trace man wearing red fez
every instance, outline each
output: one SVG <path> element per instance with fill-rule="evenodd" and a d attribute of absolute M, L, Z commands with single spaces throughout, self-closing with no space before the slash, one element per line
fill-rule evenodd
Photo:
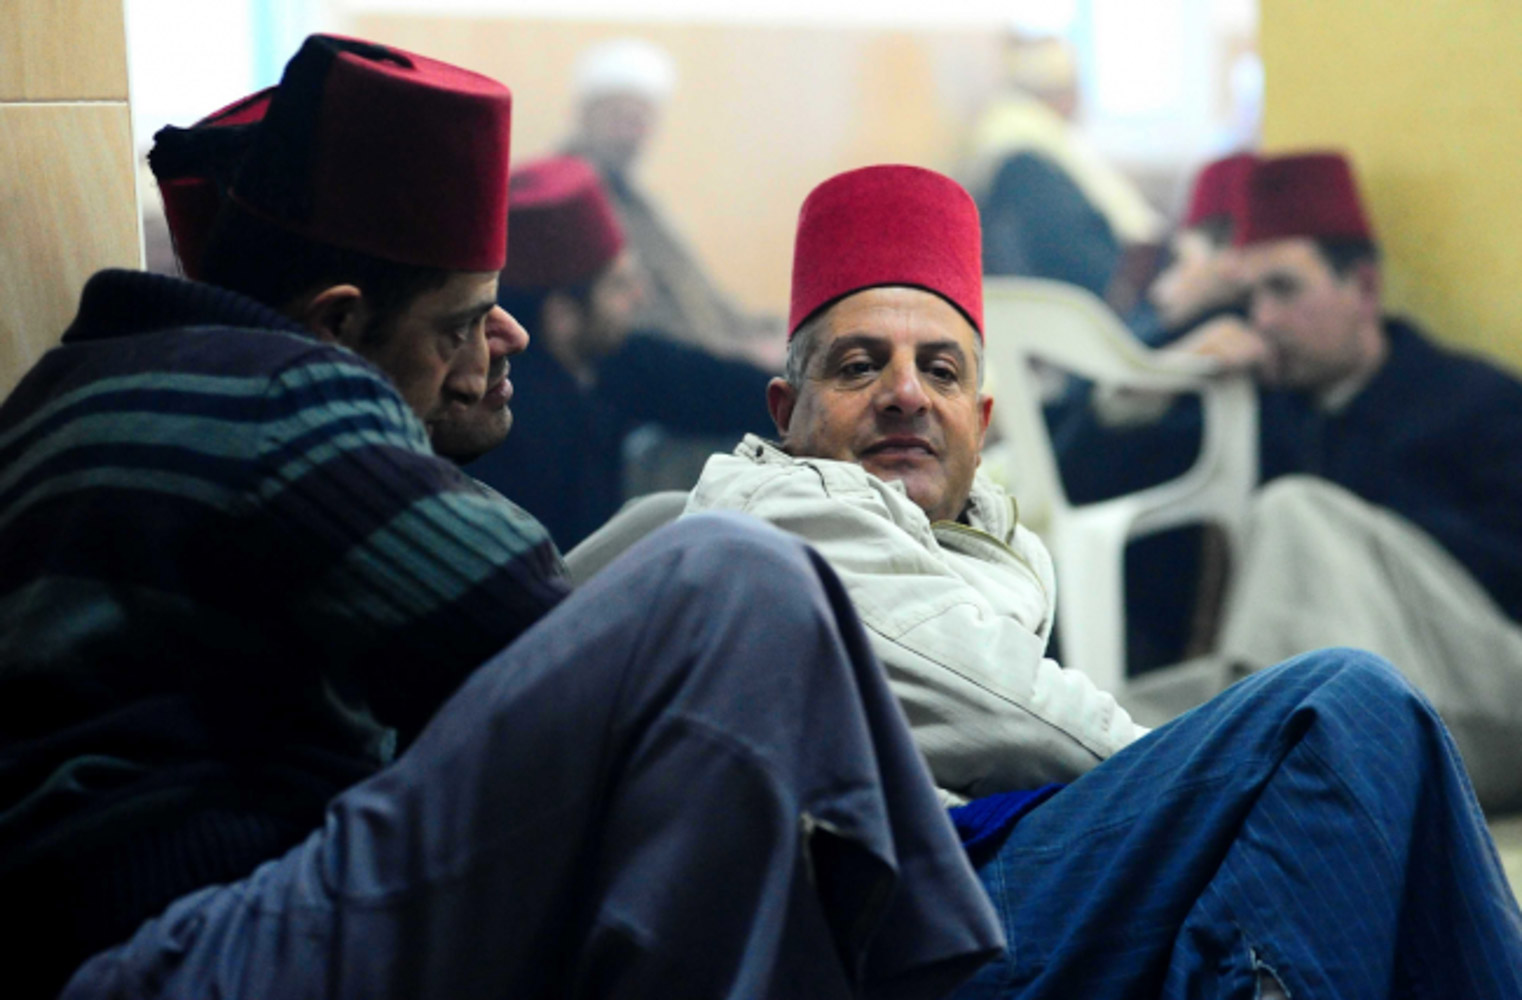
<path fill-rule="evenodd" d="M 1517 379 L 1489 362 L 1442 347 L 1409 322 L 1384 312 L 1377 248 L 1346 159 L 1330 153 L 1267 160 L 1251 177 L 1246 223 L 1238 236 L 1244 269 L 1252 287 L 1252 323 L 1267 352 L 1260 365 L 1263 489 L 1255 505 L 1249 548 L 1223 638 L 1226 653 L 1249 670 L 1300 650 L 1334 644 L 1360 645 L 1386 655 L 1434 702 L 1457 739 L 1482 802 L 1492 809 L 1522 808 L 1522 777 L 1516 750 L 1522 735 L 1522 389 Z"/>
<path fill-rule="evenodd" d="M 1348 161 L 1334 152 L 1264 158 L 1250 172 L 1236 241 L 1243 273 L 1251 288 L 1251 330 L 1240 335 L 1250 348 L 1237 355 L 1259 380 L 1261 489 L 1252 507 L 1248 550 L 1230 585 L 1220 640 L 1220 654 L 1239 671 L 1255 670 L 1309 649 L 1343 644 L 1371 649 L 1390 659 L 1437 706 L 1454 734 L 1482 803 L 1498 811 L 1522 807 L 1522 773 L 1515 750 L 1522 737 L 1522 445 L 1522 383 L 1490 363 L 1443 348 L 1406 320 L 1384 313 L 1377 246 Z M 1194 447 L 1184 439 L 1199 426 L 1175 412 L 1120 445 L 1136 468 L 1165 461 Z"/>
<path fill-rule="evenodd" d="M 624 445 L 637 427 L 655 426 L 674 433 L 735 436 L 766 427 L 763 393 L 770 374 L 747 363 L 720 359 L 700 350 L 631 328 L 645 291 L 642 271 L 595 170 L 579 157 L 554 157 L 521 167 L 513 173 L 509 223 L 514 249 L 499 285 L 499 302 L 533 331 L 534 347 L 512 361 L 519 429 L 502 444 L 489 408 L 465 409 L 433 430 L 434 448 L 447 457 L 470 462 L 465 471 L 522 505 L 547 527 L 558 544 L 569 550 L 610 518 L 624 501 Z"/>
<path fill-rule="evenodd" d="M 1383 659 L 1355 650 L 1326 650 L 1256 675 L 1160 730 L 1145 732 L 1090 681 L 1043 656 L 1052 620 L 1053 567 L 1040 541 L 1018 524 L 1016 503 L 976 472 L 978 448 L 994 402 L 980 391 L 982 324 L 978 218 L 965 191 L 945 176 L 911 166 L 878 166 L 840 174 L 815 188 L 802 207 L 795 251 L 788 374 L 767 390 L 780 441 L 747 437 L 732 455 L 713 457 L 689 500 L 688 512 L 726 507 L 756 515 L 809 541 L 838 571 L 884 664 L 922 752 L 1004 923 L 1013 948 L 958 995 L 984 997 L 1385 996 L 1435 981 L 1462 995 L 1503 996 L 1522 987 L 1522 916 L 1506 885 L 1461 762 L 1429 705 Z"/>
<path fill-rule="evenodd" d="M 278 87 L 189 130 L 161 134 L 155 167 L 178 195 L 179 250 L 201 282 L 111 270 L 90 279 L 73 325 L 0 407 L 0 894 L 13 918 L 0 948 L 8 996 L 151 997 L 941 996 L 1001 948 L 1001 934 L 835 575 L 800 543 L 733 518 L 711 517 L 658 534 L 574 595 L 543 526 L 433 453 L 427 434 L 469 408 L 505 424 L 508 389 L 500 359 L 523 349 L 527 336 L 496 302 L 507 243 L 509 92 L 494 80 L 415 54 L 351 39 L 313 36 L 290 62 Z"/>
<path fill-rule="evenodd" d="M 1203 337 L 1205 328 L 1218 321 L 1245 326 L 1242 307 L 1245 295 L 1231 246 L 1245 196 L 1246 180 L 1256 159 L 1252 154 L 1237 154 L 1207 164 L 1196 177 L 1186 212 L 1170 242 L 1171 260 L 1150 287 L 1147 294 L 1165 330 L 1161 342 L 1174 341 L 1188 332 Z"/>

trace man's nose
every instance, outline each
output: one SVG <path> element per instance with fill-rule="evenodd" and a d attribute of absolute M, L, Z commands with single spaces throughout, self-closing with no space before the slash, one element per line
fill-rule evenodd
<path fill-rule="evenodd" d="M 1272 328 L 1281 312 L 1268 296 L 1255 292 L 1250 298 L 1249 309 L 1249 322 L 1255 331 L 1263 333 Z"/>
<path fill-rule="evenodd" d="M 915 414 L 926 410 L 929 401 L 920 371 L 916 365 L 895 363 L 889 366 L 882 379 L 883 390 L 879 398 L 879 404 L 886 410 L 908 414 Z"/>
<path fill-rule="evenodd" d="M 525 350 L 531 338 L 525 328 L 507 311 L 498 305 L 487 315 L 485 325 L 487 346 L 490 360 L 494 361 L 501 357 L 515 355 Z"/>

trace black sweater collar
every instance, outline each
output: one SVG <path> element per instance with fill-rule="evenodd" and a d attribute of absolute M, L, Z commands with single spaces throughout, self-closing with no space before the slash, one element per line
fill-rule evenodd
<path fill-rule="evenodd" d="M 211 285 L 145 272 L 111 269 L 98 272 L 86 283 L 76 317 L 61 339 L 68 343 L 135 335 L 178 327 L 197 326 L 251 327 L 306 334 L 306 329 L 275 310 L 241 294 Z"/>

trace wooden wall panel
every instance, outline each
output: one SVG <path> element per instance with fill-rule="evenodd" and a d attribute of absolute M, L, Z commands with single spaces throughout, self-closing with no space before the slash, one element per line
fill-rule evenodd
<path fill-rule="evenodd" d="M 123 0 L 0 0 L 0 101 L 128 100 Z"/>
<path fill-rule="evenodd" d="M 0 104 L 0 209 L 4 218 L 4 236 L 0 240 L 0 392 L 6 392 L 40 354 L 53 344 L 74 313 L 80 288 L 91 273 L 107 266 L 136 266 L 140 256 L 130 125 L 126 106 L 119 104 Z"/>
<path fill-rule="evenodd" d="M 73 314 L 81 287 L 92 272 L 105 266 L 140 267 L 142 256 L 127 90 L 124 0 L 0 0 L 0 397 L 6 395 L 37 357 L 54 343 Z"/>

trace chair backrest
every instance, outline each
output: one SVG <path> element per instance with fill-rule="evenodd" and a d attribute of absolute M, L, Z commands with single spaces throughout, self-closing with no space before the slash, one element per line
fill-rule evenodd
<path fill-rule="evenodd" d="M 1016 497 L 1023 521 L 1049 544 L 1058 576 L 1058 610 L 1065 665 L 1087 672 L 1100 686 L 1118 692 L 1125 683 L 1124 549 L 1129 539 L 1191 522 L 1213 522 L 1224 528 L 1229 558 L 1236 553 L 1250 494 L 1257 482 L 1257 407 L 1254 386 L 1246 376 L 1219 377 L 1209 360 L 1150 350 L 1139 342 L 1101 301 L 1083 289 L 1057 282 L 1024 278 L 990 278 L 985 281 L 986 360 L 1000 382 L 993 419 L 1003 439 L 1005 481 Z M 1107 385 L 1164 393 L 1194 392 L 1201 394 L 1204 429 L 1200 454 L 1194 465 L 1177 478 L 1134 493 L 1086 505 L 1071 505 L 1063 488 L 1039 393 L 1032 387 L 1031 370 L 1040 363 Z"/>

